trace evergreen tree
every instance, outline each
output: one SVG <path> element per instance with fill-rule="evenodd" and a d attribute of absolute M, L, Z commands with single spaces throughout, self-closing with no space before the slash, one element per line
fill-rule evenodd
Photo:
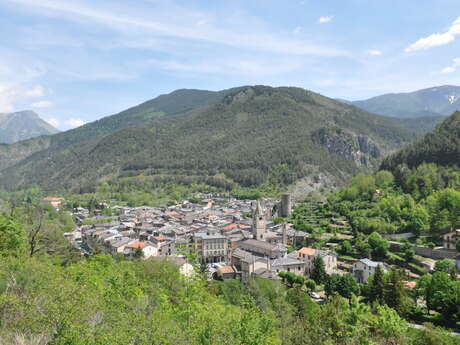
<path fill-rule="evenodd" d="M 388 278 L 388 282 L 386 286 L 385 296 L 385 300 L 386 304 L 397 311 L 401 315 L 405 315 L 408 313 L 410 305 L 410 300 L 405 289 L 403 279 L 404 275 L 404 271 L 392 269 L 389 273 Z"/>
<path fill-rule="evenodd" d="M 369 300 L 372 302 L 376 301 L 377 302 L 381 304 L 385 303 L 385 273 L 379 264 L 376 269 L 374 274 L 370 282 L 369 296 Z"/>
<path fill-rule="evenodd" d="M 317 284 L 321 284 L 327 281 L 327 274 L 325 270 L 324 260 L 320 257 L 318 256 L 314 258 L 313 265 L 313 269 L 311 275 L 311 279 L 313 279 Z"/>

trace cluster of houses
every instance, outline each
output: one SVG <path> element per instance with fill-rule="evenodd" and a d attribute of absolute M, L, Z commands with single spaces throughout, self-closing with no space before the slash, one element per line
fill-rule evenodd
<path fill-rule="evenodd" d="M 199 262 L 211 269 L 215 277 L 222 279 L 238 278 L 246 282 L 254 275 L 277 280 L 279 272 L 290 272 L 308 277 L 312 271 L 315 258 L 322 257 L 327 274 L 340 273 L 337 268 L 337 256 L 333 250 L 322 250 L 305 247 L 288 253 L 288 246 L 298 247 L 308 239 L 308 233 L 294 230 L 289 223 L 277 224 L 272 220 L 276 216 L 289 216 L 291 212 L 291 201 L 289 196 L 283 196 L 280 202 L 270 199 L 263 199 L 255 201 L 233 199 L 220 206 L 211 199 L 205 200 L 200 204 L 194 204 L 186 201 L 178 205 L 166 207 L 114 207 L 119 214 L 116 221 L 103 222 L 104 218 L 91 225 L 81 225 L 73 232 L 66 235 L 85 254 L 90 254 L 97 249 L 115 255 L 150 257 L 166 257 L 179 264 L 181 271 L 185 274 L 190 274 L 193 268 L 186 258 L 186 253 L 194 252 Z M 366 259 L 356 262 L 352 269 L 355 276 L 360 282 L 365 282 L 379 264 Z M 86 215 L 85 210 L 78 209 L 78 214 Z"/>

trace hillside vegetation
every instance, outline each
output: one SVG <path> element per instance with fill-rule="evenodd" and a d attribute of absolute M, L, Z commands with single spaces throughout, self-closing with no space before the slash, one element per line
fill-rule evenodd
<path fill-rule="evenodd" d="M 10 146 L 0 147 L 0 156 L 4 158 L 0 166 L 0 184 L 9 189 L 37 184 L 48 190 L 92 191 L 101 179 L 118 183 L 120 177 L 149 176 L 187 184 L 202 183 L 226 189 L 233 189 L 239 186 L 288 185 L 302 178 L 325 174 L 331 185 L 340 184 L 358 171 L 369 171 L 377 167 L 384 156 L 412 140 L 422 131 L 434 124 L 429 120 L 425 126 L 416 126 L 409 120 L 404 121 L 374 115 L 359 109 L 302 89 L 255 86 L 238 88 L 216 92 L 193 90 L 180 90 L 164 95 L 118 114 L 110 116 L 67 132 Z"/>
<path fill-rule="evenodd" d="M 348 299 L 335 295 L 329 296 L 324 306 L 314 303 L 300 284 L 288 286 L 279 281 L 255 279 L 245 286 L 238 280 L 218 281 L 207 281 L 192 256 L 187 259 L 195 265 L 196 275 L 189 277 L 182 276 L 175 262 L 158 258 L 126 260 L 105 255 L 83 258 L 75 255 L 70 248 L 53 253 L 41 252 L 30 254 L 29 237 L 24 224 L 13 217 L 0 215 L 0 345 L 68 345 L 72 344 L 111 345 L 135 344 L 140 345 L 189 345 L 238 344 L 242 345 L 375 344 L 387 345 L 458 344 L 457 340 L 442 330 L 431 327 L 423 330 L 414 329 L 391 308 L 377 302 L 373 308 L 352 296 Z"/>
<path fill-rule="evenodd" d="M 405 165 L 411 168 L 415 167 L 424 162 L 429 163 L 435 163 L 444 166 L 451 166 L 459 164 L 460 154 L 460 112 L 456 112 L 442 123 L 432 132 L 428 134 L 422 139 L 407 147 L 395 154 L 390 156 L 383 161 L 382 166 L 383 169 L 394 170 L 401 167 L 401 165 Z"/>

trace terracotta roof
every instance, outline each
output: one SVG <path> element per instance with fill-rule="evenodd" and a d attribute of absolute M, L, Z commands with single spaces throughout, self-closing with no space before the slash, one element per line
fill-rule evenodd
<path fill-rule="evenodd" d="M 164 213 L 169 216 L 177 216 L 181 215 L 177 212 L 175 211 L 172 211 Z"/>
<path fill-rule="evenodd" d="M 223 229 L 226 230 L 230 230 L 234 229 L 238 227 L 238 225 L 233 223 L 234 224 L 230 224 L 224 227 Z"/>
<path fill-rule="evenodd" d="M 166 239 L 165 237 L 161 236 L 154 236 L 153 239 L 155 239 L 157 241 L 165 241 Z"/>
<path fill-rule="evenodd" d="M 239 224 L 239 228 L 242 229 L 247 229 L 251 228 L 251 226 L 242 224 Z"/>
<path fill-rule="evenodd" d="M 56 197 L 46 197 L 41 200 L 43 201 L 62 201 L 63 199 L 64 198 Z"/>
<path fill-rule="evenodd" d="M 139 242 L 135 242 L 126 246 L 129 248 L 137 249 L 140 248 L 144 248 L 147 244 L 148 243 L 137 241 Z"/>
<path fill-rule="evenodd" d="M 234 269 L 230 266 L 222 266 L 218 268 L 217 271 L 220 274 L 230 273 L 234 273 Z"/>
<path fill-rule="evenodd" d="M 298 252 L 300 253 L 298 254 L 311 255 L 315 255 L 316 251 L 316 249 L 312 248 L 305 247 L 301 248 Z"/>

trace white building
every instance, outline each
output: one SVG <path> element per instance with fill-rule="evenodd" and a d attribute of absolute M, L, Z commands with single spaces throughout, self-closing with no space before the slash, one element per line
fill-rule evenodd
<path fill-rule="evenodd" d="M 366 258 L 365 259 L 361 259 L 353 264 L 352 269 L 352 273 L 356 280 L 360 283 L 366 283 L 368 280 L 370 276 L 374 274 L 377 267 L 380 266 L 385 272 L 387 268 L 385 264 L 381 262 L 376 262 Z"/>

